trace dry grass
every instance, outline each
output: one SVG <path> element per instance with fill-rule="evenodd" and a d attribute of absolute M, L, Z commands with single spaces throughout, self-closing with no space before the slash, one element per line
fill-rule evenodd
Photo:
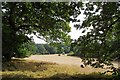
<path fill-rule="evenodd" d="M 2 76 L 3 78 L 8 77 L 12 78 L 14 77 L 18 77 L 23 78 L 21 77 L 28 78 L 45 78 L 50 77 L 56 74 L 60 74 L 65 73 L 63 74 L 73 75 L 77 73 L 78 73 L 78 69 L 77 69 L 74 67 L 70 67 L 66 65 L 60 65 L 53 63 L 43 62 L 39 62 L 27 60 L 28 61 L 24 60 L 13 60 L 10 62 L 6 62 L 8 63 L 3 64 L 3 69 Z"/>
<path fill-rule="evenodd" d="M 72 80 L 76 79 L 74 80 L 79 80 L 79 78 L 108 78 L 108 77 L 111 78 L 111 75 L 103 75 L 100 73 L 98 72 L 103 72 L 106 70 L 104 69 L 96 68 L 92 68 L 88 66 L 89 67 L 82 68 L 79 66 L 81 61 L 81 59 L 79 58 L 67 56 L 48 55 L 43 55 L 39 56 L 35 55 L 29 58 L 21 59 L 12 59 L 12 61 L 10 62 L 4 62 L 2 66 L 3 66 L 2 72 L 2 76 L 4 79 L 7 78 L 16 78 L 12 80 L 18 80 L 19 77 L 19 80 L 21 80 L 21 78 L 48 78 L 48 80 L 53 78 L 57 78 L 57 79 L 58 80 L 58 78 L 63 79 L 66 78 L 68 79 L 66 80 L 72 79 Z M 53 79 L 53 80 L 57 80 L 55 79 Z M 95 80 L 97 79 L 93 79 Z"/>
<path fill-rule="evenodd" d="M 88 73 L 99 72 L 104 72 L 108 70 L 108 69 L 94 68 L 90 66 L 86 66 L 85 68 L 81 68 L 80 65 L 83 64 L 82 59 L 78 57 L 68 56 L 64 55 L 58 56 L 58 54 L 54 54 L 50 55 L 33 55 L 28 58 L 24 58 L 27 60 L 33 60 L 38 61 L 42 62 L 40 61 L 56 63 L 58 64 L 65 65 L 74 66 L 78 68 L 81 73 L 90 74 Z"/>
<path fill-rule="evenodd" d="M 22 60 L 18 59 L 14 59 L 10 62 L 7 62 L 3 64 L 3 68 L 2 77 L 5 78 L 64 78 L 79 77 L 85 77 L 85 75 L 82 75 L 80 69 L 77 67 L 76 66 L 62 65 L 54 63 L 44 62 L 42 62 L 38 61 L 40 62 L 35 61 L 20 59 Z M 94 73 L 90 74 L 88 77 L 90 76 L 94 76 L 96 78 L 104 77 L 106 76 L 96 74 Z"/>

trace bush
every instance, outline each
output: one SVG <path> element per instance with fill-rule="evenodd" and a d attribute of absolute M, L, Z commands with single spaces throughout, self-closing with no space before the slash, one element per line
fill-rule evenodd
<path fill-rule="evenodd" d="M 17 52 L 16 57 L 22 58 L 27 57 L 31 55 L 30 51 L 28 51 L 24 48 L 25 49 L 19 49 L 18 54 Z"/>
<path fill-rule="evenodd" d="M 71 52 L 66 55 L 68 56 L 75 56 L 74 52 L 71 51 Z"/>

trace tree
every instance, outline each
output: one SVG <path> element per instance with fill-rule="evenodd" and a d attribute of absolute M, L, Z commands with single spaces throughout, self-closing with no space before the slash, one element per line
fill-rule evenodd
<path fill-rule="evenodd" d="M 17 54 L 14 54 L 15 58 L 16 57 L 22 58 L 30 56 L 31 54 L 35 54 L 37 49 L 34 42 L 27 42 L 25 43 L 21 45 L 20 44 L 16 51 Z"/>
<path fill-rule="evenodd" d="M 47 53 L 53 54 L 57 53 L 57 48 L 49 45 L 50 44 L 44 44 L 45 49 L 49 52 Z"/>
<path fill-rule="evenodd" d="M 64 53 L 69 53 L 70 51 L 70 45 L 63 45 L 64 51 Z"/>
<path fill-rule="evenodd" d="M 31 38 L 28 38 L 27 34 L 32 34 L 32 33 L 37 36 L 37 37 L 42 39 L 48 42 L 48 43 L 53 42 L 61 42 L 68 43 L 70 38 L 71 37 L 66 34 L 69 32 L 70 32 L 69 22 L 70 20 L 70 16 L 74 14 L 75 8 L 75 4 L 77 3 L 70 3 L 72 4 L 66 3 L 61 3 L 49 2 L 51 3 L 43 2 L 3 2 L 2 5 L 2 19 L 3 25 L 2 23 L 3 31 L 3 39 L 2 37 L 3 44 L 2 42 L 3 50 L 3 58 L 9 61 L 13 55 L 13 53 L 14 53 L 18 54 L 15 52 L 18 46 L 23 44 L 23 43 L 27 42 L 31 40 Z M 39 33 L 38 35 L 35 33 Z"/>
<path fill-rule="evenodd" d="M 48 52 L 44 46 L 43 44 L 37 44 L 37 53 L 39 54 L 43 54 L 48 53 Z"/>
<path fill-rule="evenodd" d="M 92 62 L 96 61 L 91 59 L 90 58 L 94 56 L 96 57 L 98 65 L 97 67 L 102 67 L 101 64 L 102 63 L 109 65 L 112 60 L 116 59 L 120 60 L 120 44 L 119 46 L 120 40 L 120 33 L 119 35 L 120 29 L 120 5 L 118 5 L 118 2 L 89 2 L 91 3 L 87 3 L 83 4 L 87 7 L 82 7 L 79 9 L 84 10 L 84 14 L 86 15 L 85 20 L 81 23 L 83 24 L 75 24 L 75 26 L 78 30 L 79 29 L 84 31 L 81 33 L 85 33 L 89 28 L 92 28 L 86 35 L 80 36 L 78 40 L 75 42 L 76 46 L 76 47 L 80 46 L 82 47 L 79 47 L 81 53 L 84 54 L 85 54 L 85 58 L 89 58 L 83 60 L 87 60 L 87 64 L 90 65 L 95 66 L 94 64 L 92 65 Z M 77 18 L 75 17 L 74 17 L 75 19 Z M 98 56 L 95 56 L 96 55 Z"/>

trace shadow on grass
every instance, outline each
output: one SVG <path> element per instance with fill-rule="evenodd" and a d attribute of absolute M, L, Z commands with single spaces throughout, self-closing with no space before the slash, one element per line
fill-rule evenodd
<path fill-rule="evenodd" d="M 61 80 L 119 80 L 119 78 L 115 76 L 105 75 L 104 75 L 97 73 L 93 73 L 91 74 L 86 75 L 84 74 L 78 74 L 74 75 L 70 76 L 72 75 L 62 74 L 58 74 L 54 75 L 48 79 Z"/>
<path fill-rule="evenodd" d="M 27 61 L 23 59 L 13 59 L 9 62 L 4 62 L 2 65 L 2 71 L 30 71 L 34 72 L 39 71 L 47 70 L 47 66 L 49 65 L 53 65 L 56 63 L 39 62 L 31 61 Z"/>
<path fill-rule="evenodd" d="M 83 74 L 79 74 L 71 75 L 64 73 L 57 73 L 48 77 L 42 78 L 33 78 L 34 74 L 36 75 L 36 73 L 33 73 L 39 71 L 42 71 L 40 72 L 47 70 L 49 65 L 55 65 L 55 63 L 39 62 L 32 61 L 28 61 L 20 59 L 14 59 L 10 62 L 5 62 L 3 63 L 3 67 L 2 71 L 6 73 L 2 75 L 3 79 L 1 80 L 120 80 L 119 78 L 113 76 L 107 75 L 103 75 L 98 73 L 94 73 L 87 75 Z M 29 75 L 26 75 L 30 73 L 28 72 L 34 72 L 31 74 Z M 19 72 L 14 72 L 16 71 L 21 71 Z M 29 71 L 27 72 L 24 71 Z"/>
<path fill-rule="evenodd" d="M 26 76 L 22 75 L 17 75 L 20 77 L 16 78 L 4 78 L 1 80 L 119 80 L 119 78 L 114 76 L 107 75 L 93 74 L 87 75 L 83 74 L 79 74 L 71 76 L 72 75 L 65 74 L 61 73 L 63 74 L 56 74 L 50 77 L 46 78 L 30 78 Z M 23 77 L 24 77 L 24 78 L 23 79 Z"/>

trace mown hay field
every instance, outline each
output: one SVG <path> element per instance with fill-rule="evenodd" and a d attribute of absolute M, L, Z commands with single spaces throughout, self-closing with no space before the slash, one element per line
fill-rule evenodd
<path fill-rule="evenodd" d="M 71 79 L 76 78 L 109 78 L 112 76 L 110 75 L 104 75 L 100 73 L 106 71 L 103 69 L 98 68 L 94 68 L 88 67 L 82 68 L 79 66 L 67 64 L 63 64 L 61 63 L 59 64 L 54 62 L 42 61 L 40 59 L 36 58 L 36 60 L 34 60 L 30 57 L 29 59 L 25 58 L 26 59 L 12 59 L 12 61 L 8 62 L 4 62 L 3 64 L 2 75 L 3 79 L 6 78 L 50 78 L 48 79 L 53 78 L 62 78 L 60 79 L 69 78 Z M 46 58 L 45 60 L 50 60 Z M 52 58 L 53 60 L 53 57 Z"/>

